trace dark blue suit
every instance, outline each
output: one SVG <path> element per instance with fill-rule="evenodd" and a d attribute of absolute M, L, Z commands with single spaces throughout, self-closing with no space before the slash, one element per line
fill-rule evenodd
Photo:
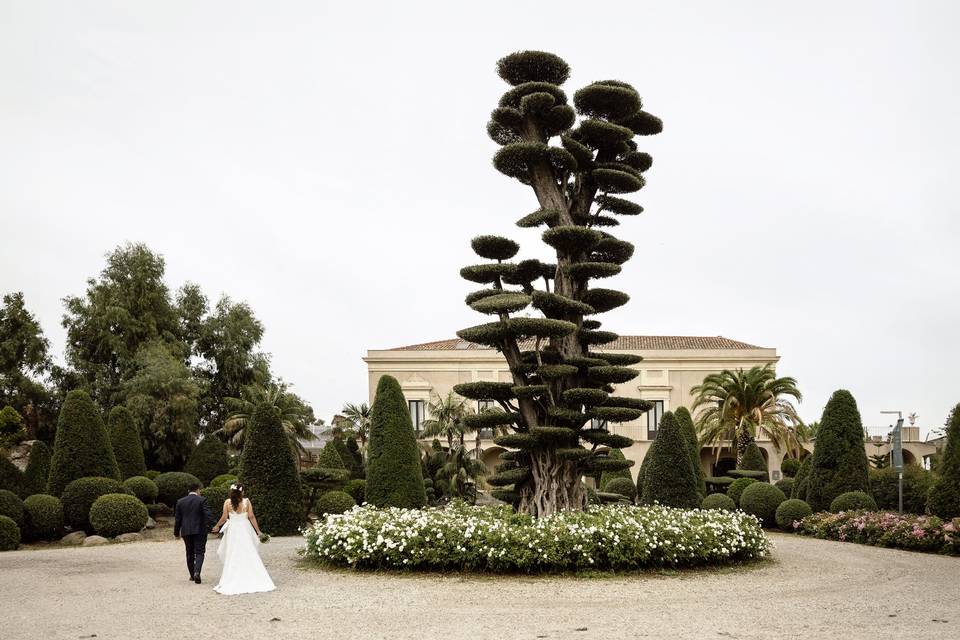
<path fill-rule="evenodd" d="M 187 565 L 191 578 L 199 578 L 203 564 L 208 533 L 215 521 L 206 499 L 198 494 L 191 493 L 177 501 L 175 508 L 175 520 L 174 535 L 183 538 L 185 544 Z"/>

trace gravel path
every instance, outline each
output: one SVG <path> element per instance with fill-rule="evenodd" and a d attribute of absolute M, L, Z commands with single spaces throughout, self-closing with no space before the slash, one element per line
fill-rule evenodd
<path fill-rule="evenodd" d="M 4 610 L 0 635 L 4 640 L 96 638 L 100 640 L 152 638 L 229 640 L 298 638 L 367 640 L 384 638 L 503 639 L 735 638 L 748 639 L 829 638 L 860 639 L 897 638 L 960 639 L 960 559 L 912 553 L 774 534 L 775 560 L 753 568 L 587 579 L 399 575 L 325 571 L 299 565 L 294 551 L 302 544 L 299 538 L 276 538 L 261 549 L 279 590 L 268 594 L 225 597 L 211 591 L 221 568 L 211 539 L 203 586 L 187 582 L 181 543 L 172 540 L 97 547 L 15 551 L 0 554 L 0 601 Z"/>

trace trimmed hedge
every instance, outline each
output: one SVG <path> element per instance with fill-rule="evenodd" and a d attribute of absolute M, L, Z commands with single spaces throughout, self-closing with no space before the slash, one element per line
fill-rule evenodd
<path fill-rule="evenodd" d="M 365 492 L 366 480 L 362 479 L 353 479 L 346 483 L 343 488 L 343 492 L 344 492 L 352 496 L 357 504 L 362 504 L 365 499 Z"/>
<path fill-rule="evenodd" d="M 133 533 L 141 531 L 146 524 L 149 516 L 146 506 L 137 498 L 128 494 L 107 494 L 98 498 L 91 507 L 89 515 L 90 522 L 99 535 L 110 538 L 126 533 Z"/>
<path fill-rule="evenodd" d="M 188 494 L 191 484 L 200 482 L 199 479 L 191 474 L 183 472 L 167 472 L 159 475 L 154 481 L 158 489 L 157 499 L 171 508 L 175 507 L 177 501 Z"/>
<path fill-rule="evenodd" d="M 607 493 L 611 493 L 620 495 L 628 499 L 629 499 L 632 503 L 636 496 L 636 487 L 633 482 L 632 478 L 626 477 L 628 478 L 619 477 L 621 478 L 614 478 L 608 482 L 604 490 Z"/>
<path fill-rule="evenodd" d="M 830 512 L 834 513 L 838 513 L 842 511 L 859 511 L 863 510 L 870 511 L 876 511 L 877 507 L 876 503 L 870 495 L 862 491 L 851 491 L 839 495 L 830 503 Z"/>
<path fill-rule="evenodd" d="M 927 503 L 927 511 L 941 518 L 948 519 L 960 517 L 960 403 L 952 409 L 947 421 L 946 442 L 943 450 L 941 462 L 938 469 L 939 478 L 930 490 Z"/>
<path fill-rule="evenodd" d="M 697 480 L 698 491 L 703 496 L 707 495 L 705 476 L 700 458 L 700 444 L 691 414 L 686 407 L 680 406 L 675 413 L 675 417 L 679 425 L 686 444 L 688 452 Z"/>
<path fill-rule="evenodd" d="M 85 477 L 73 481 L 65 487 L 62 497 L 65 522 L 75 531 L 82 530 L 92 533 L 93 527 L 89 520 L 90 509 L 95 501 L 103 495 L 125 492 L 123 484 L 114 478 L 100 477 Z"/>
<path fill-rule="evenodd" d="M 23 503 L 18 495 L 8 490 L 0 489 L 0 515 L 5 515 L 15 521 L 18 527 L 22 527 L 24 523 L 24 510 Z"/>
<path fill-rule="evenodd" d="M 739 502 L 740 509 L 757 517 L 766 527 L 773 527 L 776 523 L 775 517 L 777 508 L 787 499 L 782 490 L 771 484 L 764 482 L 757 482 L 748 486 L 742 491 Z"/>
<path fill-rule="evenodd" d="M 50 449 L 44 442 L 38 440 L 33 443 L 26 468 L 23 475 L 23 496 L 45 493 L 47 487 L 52 459 L 52 453 Z"/>
<path fill-rule="evenodd" d="M 711 493 L 725 493 L 730 485 L 734 482 L 735 478 L 728 476 L 707 476 L 705 479 L 705 483 L 710 494 Z"/>
<path fill-rule="evenodd" d="M 905 465 L 903 475 L 903 507 L 905 513 L 924 514 L 929 493 L 936 481 L 936 475 L 916 465 Z M 899 504 L 899 481 L 897 471 L 891 467 L 880 469 L 873 469 L 869 470 L 870 492 L 876 502 L 879 509 L 897 511 Z"/>
<path fill-rule="evenodd" d="M 25 540 L 52 540 L 61 537 L 64 524 L 64 515 L 62 502 L 58 497 L 42 494 L 35 494 L 24 500 L 25 520 L 23 531 Z"/>
<path fill-rule="evenodd" d="M 827 510 L 835 498 L 844 493 L 855 491 L 869 491 L 868 464 L 864 446 L 864 433 L 860 415 L 854 398 L 847 390 L 838 390 L 832 395 L 825 408 L 821 420 L 811 464 L 806 500 L 815 512 Z"/>
<path fill-rule="evenodd" d="M 21 534 L 19 529 L 15 522 L 10 518 L 6 516 L 0 515 L 0 551 L 8 551 L 17 549 L 21 540 Z"/>
<path fill-rule="evenodd" d="M 794 522 L 799 522 L 813 513 L 811 508 L 805 501 L 797 499 L 787 499 L 777 507 L 775 515 L 775 520 L 778 527 L 784 530 L 793 532 L 795 529 Z"/>
<path fill-rule="evenodd" d="M 212 479 L 209 484 L 211 486 L 220 486 L 229 488 L 230 485 L 235 483 L 239 479 L 236 475 L 229 473 L 225 473 L 217 476 Z"/>
<path fill-rule="evenodd" d="M 739 508 L 741 496 L 745 488 L 757 482 L 757 480 L 750 478 L 739 478 L 730 484 L 727 490 L 727 494 Z"/>
<path fill-rule="evenodd" d="M 680 428 L 672 412 L 667 412 L 663 415 L 657 436 L 647 454 L 650 461 L 644 472 L 643 486 L 640 502 L 645 505 L 660 504 L 666 506 L 684 508 L 697 508 L 702 500 L 698 492 L 697 479 L 688 452 L 687 445 L 681 433 Z"/>
<path fill-rule="evenodd" d="M 320 496 L 316 505 L 316 513 L 321 516 L 329 514 L 341 514 L 353 508 L 357 504 L 353 497 L 349 494 L 341 491 L 330 491 Z"/>
<path fill-rule="evenodd" d="M 230 490 L 228 485 L 212 485 L 202 489 L 200 493 L 207 501 L 214 516 L 219 519 L 224 503 L 229 497 Z"/>
<path fill-rule="evenodd" d="M 279 409 L 268 403 L 260 403 L 254 411 L 252 420 L 247 429 L 241 463 L 241 481 L 245 488 L 245 494 L 254 505 L 258 521 L 263 532 L 273 535 L 292 535 L 298 532 L 305 519 L 302 490 L 292 448 L 282 425 Z"/>
<path fill-rule="evenodd" d="M 4 489 L 15 493 L 20 496 L 24 495 L 25 491 L 24 474 L 9 460 L 4 455 L 0 455 L 0 489 Z"/>
<path fill-rule="evenodd" d="M 49 495 L 62 496 L 68 484 L 80 478 L 99 477 L 120 480 L 120 472 L 112 449 L 107 431 L 96 405 L 85 391 L 75 390 L 68 393 L 59 415 L 47 491 Z"/>
<path fill-rule="evenodd" d="M 152 480 L 144 476 L 133 476 L 125 480 L 123 484 L 126 489 L 145 504 L 151 504 L 155 503 L 158 497 L 159 491 L 157 484 Z"/>
<path fill-rule="evenodd" d="M 108 430 L 110 441 L 122 479 L 138 476 L 143 476 L 147 471 L 145 463 L 143 448 L 140 433 L 132 412 L 124 406 L 116 406 L 111 409 L 108 419 Z"/>
<path fill-rule="evenodd" d="M 706 496 L 701 503 L 701 509 L 735 511 L 737 507 L 733 500 L 725 494 L 721 493 L 713 493 Z"/>
<path fill-rule="evenodd" d="M 195 448 L 191 454 L 185 467 L 184 471 L 193 475 L 200 479 L 205 485 L 210 484 L 215 477 L 228 473 L 229 466 L 227 458 L 227 450 L 225 445 L 218 437 L 207 434 Z"/>
<path fill-rule="evenodd" d="M 370 435 L 368 446 L 368 463 L 365 502 L 380 507 L 420 508 L 426 505 L 426 494 L 421 470 L 419 449 L 417 445 L 407 403 L 403 395 L 399 382 L 393 377 L 385 375 L 380 378 L 371 412 Z"/>

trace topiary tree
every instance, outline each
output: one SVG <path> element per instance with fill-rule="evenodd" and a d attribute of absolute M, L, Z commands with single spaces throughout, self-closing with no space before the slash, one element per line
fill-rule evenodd
<path fill-rule="evenodd" d="M 111 444 L 122 479 L 138 476 L 144 476 L 147 470 L 145 462 L 141 436 L 132 412 L 124 406 L 115 406 L 110 412 L 108 418 L 108 430 Z"/>
<path fill-rule="evenodd" d="M 226 445 L 217 437 L 212 435 L 206 435 L 194 449 L 189 458 L 184 470 L 200 479 L 205 485 L 210 483 L 215 477 L 227 473 L 229 468 Z"/>
<path fill-rule="evenodd" d="M 351 472 L 352 479 L 365 479 L 365 469 L 363 455 L 356 440 L 350 436 L 346 442 L 347 449 L 352 459 L 352 463 L 348 467 Z"/>
<path fill-rule="evenodd" d="M 839 390 L 832 395 L 825 408 L 820 424 L 810 469 L 806 500 L 815 512 L 827 510 L 834 498 L 845 492 L 856 491 L 869 491 L 868 463 L 864 447 L 864 432 L 856 402 L 849 391 Z"/>
<path fill-rule="evenodd" d="M 24 519 L 25 515 L 23 503 L 18 495 L 8 490 L 0 490 L 0 514 L 11 518 L 17 523 L 18 527 L 22 527 L 24 523 Z"/>
<path fill-rule="evenodd" d="M 706 495 L 705 473 L 704 473 L 700 458 L 700 445 L 695 426 L 691 415 L 689 411 L 686 407 L 681 406 L 676 411 L 674 415 L 681 429 L 681 432 L 687 445 L 689 456 L 697 478 L 698 490 L 702 497 Z"/>
<path fill-rule="evenodd" d="M 46 489 L 48 482 L 52 458 L 52 453 L 48 446 L 40 440 L 35 440 L 32 445 L 27 466 L 23 475 L 23 496 L 43 493 Z"/>
<path fill-rule="evenodd" d="M 123 486 L 117 479 L 102 477 L 85 477 L 73 481 L 64 488 L 62 499 L 65 522 L 74 530 L 92 532 L 93 528 L 89 520 L 90 508 L 99 497 L 109 494 L 126 492 Z"/>
<path fill-rule="evenodd" d="M 219 517 L 225 502 L 229 497 L 230 490 L 228 485 L 213 485 L 203 488 L 200 493 L 206 499 L 215 517 Z"/>
<path fill-rule="evenodd" d="M 809 484 L 809 477 L 813 456 L 809 455 L 803 459 L 797 472 L 794 478 L 794 483 L 791 497 L 795 499 L 806 500 Z"/>
<path fill-rule="evenodd" d="M 87 477 L 104 477 L 120 480 L 120 473 L 106 429 L 97 408 L 88 394 L 80 389 L 68 393 L 60 411 L 47 490 L 50 495 L 60 496 L 68 484 L 77 479 Z"/>
<path fill-rule="evenodd" d="M 600 322 L 590 317 L 625 305 L 628 295 L 611 289 L 591 287 L 591 281 L 616 275 L 633 254 L 634 246 L 606 231 L 620 222 L 614 216 L 637 216 L 643 207 L 616 195 L 638 191 L 645 184 L 643 173 L 651 167 L 652 157 L 639 151 L 632 137 L 660 133 L 662 126 L 660 119 L 642 110 L 640 96 L 630 84 L 610 79 L 592 83 L 574 93 L 572 107 L 561 87 L 569 75 L 569 66 L 554 54 L 528 50 L 505 56 L 497 65 L 499 75 L 512 86 L 502 97 L 486 129 L 500 148 L 493 157 L 495 169 L 533 189 L 540 208 L 516 222 L 522 228 L 545 227 L 541 238 L 556 256 L 552 264 L 535 259 L 512 261 L 520 246 L 508 238 L 484 235 L 472 239 L 473 252 L 489 262 L 462 268 L 461 277 L 485 287 L 466 296 L 466 303 L 477 312 L 494 316 L 494 321 L 459 331 L 461 339 L 497 348 L 507 358 L 512 382 L 473 382 L 456 385 L 455 392 L 467 398 L 495 401 L 504 411 L 485 412 L 464 418 L 468 429 L 511 428 L 515 432 L 495 437 L 496 444 L 519 451 L 515 466 L 487 478 L 488 483 L 515 497 L 520 511 L 540 517 L 566 509 L 583 510 L 588 500 L 580 477 L 625 468 L 626 461 L 612 459 L 597 447 L 622 448 L 632 445 L 631 439 L 587 425 L 626 422 L 640 417 L 650 406 L 645 401 L 613 395 L 615 386 L 639 375 L 632 367 L 640 357 L 601 351 L 618 336 L 600 329 Z M 529 307 L 537 310 L 541 317 L 515 316 Z M 559 146 L 549 143 L 559 135 Z"/>
<path fill-rule="evenodd" d="M 640 503 L 648 505 L 656 503 L 667 506 L 687 508 L 697 508 L 701 502 L 695 475 L 688 452 L 687 444 L 682 435 L 672 412 L 666 412 L 662 417 L 657 436 L 647 454 L 649 463 L 644 475 L 643 487 L 640 497 Z"/>
<path fill-rule="evenodd" d="M 801 464 L 801 461 L 795 458 L 784 458 L 780 465 L 781 470 L 785 477 L 794 478 L 797 473 Z"/>
<path fill-rule="evenodd" d="M 872 496 L 865 492 L 861 491 L 851 491 L 840 494 L 830 503 L 830 511 L 834 513 L 838 513 L 842 511 L 858 511 L 862 510 L 873 511 L 877 511 L 877 506 Z"/>
<path fill-rule="evenodd" d="M 21 533 L 16 523 L 10 518 L 0 514 L 0 551 L 8 551 L 17 549 L 21 540 Z"/>
<path fill-rule="evenodd" d="M 230 473 L 224 473 L 226 474 L 221 474 L 213 478 L 208 484 L 211 486 L 219 486 L 228 487 L 232 484 L 236 482 L 239 478 L 235 475 Z"/>
<path fill-rule="evenodd" d="M 628 467 L 619 469 L 606 470 L 602 472 L 598 486 L 599 491 L 603 492 L 608 491 L 607 485 L 614 479 L 626 479 L 630 480 L 632 485 L 632 476 Z M 615 460 L 627 460 L 620 449 L 611 449 L 608 453 L 608 458 Z M 630 461 L 632 467 L 633 461 Z"/>
<path fill-rule="evenodd" d="M 711 493 L 721 493 L 725 494 L 730 485 L 735 481 L 735 478 L 728 476 L 708 476 L 704 479 L 708 491 Z"/>
<path fill-rule="evenodd" d="M 775 515 L 775 519 L 777 526 L 786 531 L 795 531 L 794 523 L 802 520 L 813 513 L 811 508 L 805 501 L 797 499 L 787 499 L 778 506 Z"/>
<path fill-rule="evenodd" d="M 755 442 L 751 442 L 746 447 L 740 462 L 737 466 L 738 470 L 759 472 L 763 474 L 762 479 L 764 480 L 768 479 L 768 469 L 767 464 L 759 447 Z"/>
<path fill-rule="evenodd" d="M 946 423 L 946 441 L 938 468 L 939 478 L 930 490 L 927 502 L 927 509 L 930 513 L 945 519 L 950 519 L 960 517 L 960 403 L 952 409 Z"/>
<path fill-rule="evenodd" d="M 188 494 L 190 487 L 195 483 L 200 483 L 199 479 L 191 474 L 183 472 L 169 472 L 158 475 L 154 480 L 158 490 L 158 501 L 174 509 L 177 501 Z"/>
<path fill-rule="evenodd" d="M 139 532 L 146 524 L 149 516 L 146 506 L 134 496 L 126 494 L 108 494 L 98 498 L 90 508 L 89 519 L 95 531 L 100 535 L 106 537 L 114 537 L 122 534 Z"/>
<path fill-rule="evenodd" d="M 727 490 L 727 495 L 733 500 L 735 504 L 739 506 L 742 493 L 747 487 L 757 482 L 757 480 L 752 478 L 738 478 L 730 484 Z"/>
<path fill-rule="evenodd" d="M 390 376 L 383 376 L 379 380 L 371 413 L 367 476 L 365 491 L 365 501 L 373 505 L 383 507 L 420 508 L 427 504 L 419 452 L 407 404 L 398 381 Z"/>
<path fill-rule="evenodd" d="M 795 482 L 793 478 L 789 477 L 786 477 L 774 483 L 786 496 L 792 495 Z"/>
<path fill-rule="evenodd" d="M 343 492 L 347 493 L 353 497 L 356 503 L 359 504 L 363 503 L 365 499 L 365 492 L 366 480 L 362 479 L 352 479 L 345 484 L 343 488 Z"/>
<path fill-rule="evenodd" d="M 605 492 L 620 495 L 629 499 L 632 503 L 636 497 L 636 487 L 631 477 L 617 477 L 608 482 L 604 490 Z"/>
<path fill-rule="evenodd" d="M 59 498 L 44 494 L 35 494 L 28 497 L 23 504 L 25 512 L 25 523 L 23 529 L 23 538 L 28 541 L 41 540 L 52 540 L 61 537 L 64 524 L 63 506 Z"/>
<path fill-rule="evenodd" d="M 24 474 L 8 459 L 4 455 L 0 455 L 0 489 L 4 489 L 22 496 L 26 492 Z"/>
<path fill-rule="evenodd" d="M 317 502 L 316 509 L 318 515 L 337 514 L 343 513 L 353 508 L 356 504 L 355 500 L 350 494 L 340 491 L 331 491 L 321 495 Z"/>
<path fill-rule="evenodd" d="M 775 525 L 775 518 L 777 507 L 786 500 L 785 494 L 778 488 L 766 482 L 755 482 L 744 489 L 741 494 L 739 504 L 741 510 L 758 518 L 764 526 L 771 527 Z"/>
<path fill-rule="evenodd" d="M 295 535 L 304 521 L 303 496 L 295 459 L 281 421 L 280 411 L 270 403 L 262 402 L 255 408 L 252 423 L 247 427 L 241 465 L 241 480 L 247 494 L 255 506 L 257 518 L 262 530 L 273 535 Z"/>
<path fill-rule="evenodd" d="M 159 489 L 156 483 L 152 480 L 144 476 L 134 476 L 127 479 L 123 482 L 124 487 L 133 495 L 145 504 L 154 504 L 159 496 Z"/>
<path fill-rule="evenodd" d="M 737 507 L 733 500 L 725 494 L 721 493 L 711 493 L 705 497 L 701 503 L 701 508 L 709 510 L 718 510 L 735 511 Z"/>

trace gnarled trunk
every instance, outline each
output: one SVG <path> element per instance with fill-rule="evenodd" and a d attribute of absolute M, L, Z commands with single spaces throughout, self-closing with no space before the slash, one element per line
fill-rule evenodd
<path fill-rule="evenodd" d="M 543 450 L 530 453 L 531 479 L 520 488 L 520 501 L 518 510 L 538 518 L 544 517 L 563 510 L 583 510 L 586 505 L 586 495 L 575 463 L 558 458 L 554 450 Z"/>

